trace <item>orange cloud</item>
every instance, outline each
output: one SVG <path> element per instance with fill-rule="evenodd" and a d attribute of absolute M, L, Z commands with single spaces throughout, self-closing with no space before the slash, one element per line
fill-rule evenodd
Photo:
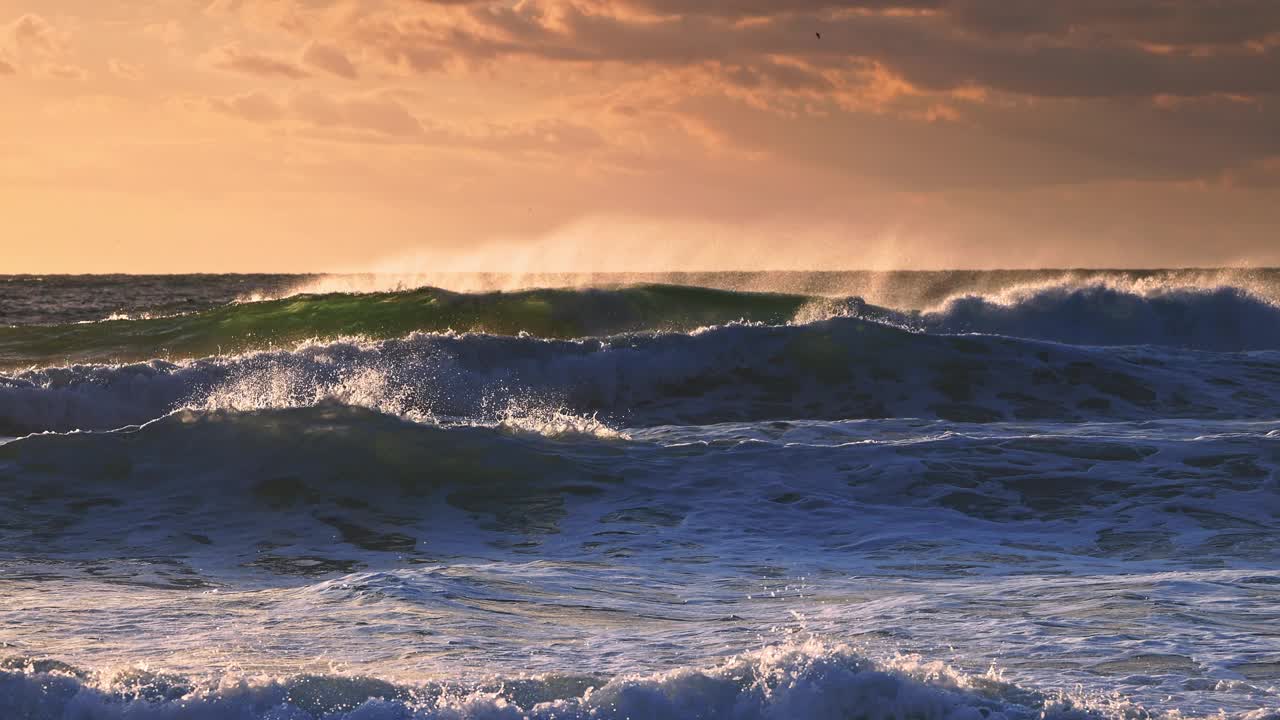
<path fill-rule="evenodd" d="M 136 64 L 126 62 L 116 58 L 111 58 L 108 62 L 108 68 L 113 75 L 122 79 L 129 80 L 139 80 L 142 76 L 142 70 L 140 66 Z"/>
<path fill-rule="evenodd" d="M 423 137 L 424 133 L 423 123 L 399 103 L 391 99 L 375 97 L 363 97 L 336 99 L 317 93 L 303 93 L 292 98 L 289 105 L 295 115 L 317 127 L 339 128 L 372 133 L 393 138 L 411 139 Z"/>
<path fill-rule="evenodd" d="M 86 80 L 89 76 L 88 71 L 82 67 L 72 64 L 47 64 L 40 69 L 42 75 L 53 78 L 65 80 Z"/>
<path fill-rule="evenodd" d="M 158 39 L 167 46 L 176 46 L 186 38 L 186 32 L 182 25 L 175 20 L 170 19 L 166 21 L 147 24 L 143 29 L 145 35 Z"/>
<path fill-rule="evenodd" d="M 19 17 L 8 25 L 5 31 L 10 43 L 17 52 L 52 57 L 61 55 L 65 50 L 67 40 L 65 34 L 59 32 L 45 19 L 39 15 L 29 13 Z"/>
<path fill-rule="evenodd" d="M 263 77 L 277 77 L 289 79 L 299 79 L 308 77 L 310 73 L 292 61 L 266 54 L 242 50 L 237 44 L 229 44 L 216 49 L 207 56 L 210 65 L 218 69 Z"/>
<path fill-rule="evenodd" d="M 800 73 L 796 68 L 859 62 L 881 64 L 913 85 L 937 92 L 983 89 L 1046 97 L 1130 97 L 1163 94 L 1190 96 L 1228 92 L 1242 94 L 1280 91 L 1280 48 L 1258 49 L 1247 44 L 1280 30 L 1280 4 L 1242 0 L 1235 12 L 1209 9 L 1194 0 L 1135 0 L 1127 13 L 1101 3 L 1010 3 L 993 0 L 864 0 L 849 2 L 806 0 L 782 5 L 763 1 L 639 0 L 572 3 L 549 0 L 510 3 L 476 0 L 472 2 L 433 3 L 394 10 L 364 12 L 333 30 L 346 33 L 343 41 L 418 73 L 525 58 L 557 63 L 686 66 L 716 63 L 736 70 L 726 80 L 740 86 L 761 82 L 770 75 L 776 84 L 822 83 L 822 76 Z M 1156 38 L 1175 51 L 1152 52 Z M 290 17 L 306 16 L 302 6 L 291 6 Z M 293 26 L 310 27 L 305 19 Z"/>
<path fill-rule="evenodd" d="M 302 54 L 302 63 L 350 80 L 356 80 L 359 76 L 358 70 L 344 52 L 336 47 L 313 41 L 307 45 Z"/>
<path fill-rule="evenodd" d="M 270 123 L 279 119 L 284 115 L 284 110 L 280 104 L 267 94 L 257 91 L 226 98 L 213 98 L 208 100 L 208 106 L 213 110 L 235 116 L 256 123 Z"/>
<path fill-rule="evenodd" d="M 543 233 L 590 215 L 635 218 L 683 218 L 709 224 L 760 221 L 832 224 L 857 237 L 933 238 L 917 247 L 950 252 L 937 238 L 956 238 L 957 247 L 1016 247 L 1018 238 L 1105 231 L 1132 221 L 1139 201 L 1152 237 L 1175 236 L 1192 258 L 1195 236 L 1221 225 L 1236 249 L 1269 244 L 1280 217 L 1274 160 L 1280 151 L 1280 4 L 1272 0 L 1042 0 L 366 0 L 218 0 L 195 3 L 59 1 L 58 10 L 0 18 L 0 72 L 10 113 L 0 113 L 0 138 L 19 138 L 24 148 L 1 163 L 6 215 L 30 207 L 66 207 L 70 196 L 98 209 L 113 234 L 132 238 L 152 197 L 182 195 L 190 205 L 153 236 L 167 239 L 194 218 L 248 239 L 296 234 L 293 250 L 335 240 L 338 226 L 364 233 L 374 253 L 395 242 L 471 243 L 494 234 Z M 35 241 L 84 237 L 70 220 Z M 110 210 L 126 187 L 137 196 L 132 210 Z M 1094 248 L 1105 255 L 1120 244 L 1114 236 Z"/>

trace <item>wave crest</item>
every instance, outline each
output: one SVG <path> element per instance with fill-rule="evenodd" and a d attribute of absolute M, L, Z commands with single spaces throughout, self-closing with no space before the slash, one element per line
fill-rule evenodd
<path fill-rule="evenodd" d="M 23 372 L 0 378 L 0 434 L 18 435 L 46 430 L 106 429 L 145 422 L 182 407 L 242 410 L 300 407 L 335 401 L 419 420 L 501 422 L 522 407 L 554 408 L 579 417 L 597 416 L 608 425 L 698 424 L 775 419 L 936 418 L 955 421 L 1137 419 L 1156 413 L 1167 418 L 1245 418 L 1270 416 L 1270 400 L 1280 389 L 1280 359 L 1273 351 L 1249 356 L 1142 348 L 1098 349 L 1007 338 L 921 334 L 855 318 L 838 318 L 802 326 L 729 325 L 691 334 L 644 335 L 570 341 L 481 335 L 415 334 L 399 340 L 313 344 L 296 349 L 174 363 L 160 361 L 124 366 L 77 366 Z"/>
<path fill-rule="evenodd" d="M 1064 286 L 1021 291 L 991 298 L 971 295 L 951 299 L 940 309 L 918 315 L 919 326 L 930 332 L 959 333 L 972 332 L 1049 340 L 1062 343 L 1103 346 L 1128 345 L 1160 345 L 1218 351 L 1262 350 L 1280 348 L 1280 307 L 1237 287 L 1223 287 L 1210 289 L 1164 288 L 1144 294 L 1103 285 L 1078 287 Z"/>
<path fill-rule="evenodd" d="M 611 289 L 543 290 L 467 295 L 432 288 L 362 295 L 300 295 L 277 300 L 233 304 L 186 315 L 124 319 L 68 325 L 0 327 L 0 352 L 10 365 L 38 365 L 70 360 L 85 362 L 126 362 L 158 358 L 196 358 L 354 338 L 370 341 L 403 337 L 415 332 L 459 332 L 563 339 L 611 336 L 628 333 L 691 333 L 703 328 L 741 322 L 775 325 L 816 323 L 834 317 L 854 317 L 935 334 L 982 333 L 1086 345 L 1154 345 L 1218 351 L 1280 349 L 1280 306 L 1239 287 L 1123 289 L 1106 284 L 1081 285 L 1067 284 L 1006 291 L 993 295 L 961 295 L 927 311 L 902 311 L 869 304 L 861 299 L 739 292 L 682 286 L 653 285 Z"/>
<path fill-rule="evenodd" d="M 104 677 L 62 665 L 35 665 L 0 671 L 0 715 L 38 720 L 84 716 L 107 720 L 147 720 L 165 718 L 286 718 L 290 720 L 492 720 L 657 719 L 732 718 L 736 720 L 899 718 L 929 720 L 1088 720 L 1114 716 L 1149 717 L 1142 709 L 1117 699 L 1076 700 L 1062 694 L 1029 690 L 989 677 L 968 676 L 941 663 L 908 656 L 881 663 L 857 655 L 851 648 L 814 641 L 784 643 L 733 657 L 713 666 L 682 668 L 656 674 L 599 679 L 555 676 L 493 683 L 412 686 L 365 678 L 333 676 L 303 676 L 254 680 L 230 678 L 201 682 L 155 673 L 118 673 Z"/>
<path fill-rule="evenodd" d="M 356 337 L 372 340 L 402 337 L 414 332 L 469 332 L 565 339 L 643 331 L 687 332 L 702 327 L 742 320 L 775 324 L 787 323 L 806 299 L 800 296 L 759 293 L 740 293 L 691 287 L 652 285 L 617 289 L 531 290 L 509 293 L 461 294 L 433 288 L 361 295 L 336 294 L 291 296 L 283 299 L 231 304 L 195 313 L 154 318 L 118 319 L 68 325 L 0 327 L 0 354 L 10 365 L 40 365 L 73 359 L 82 362 L 129 362 L 161 357 L 194 358 L 297 345 L 309 341 Z"/>

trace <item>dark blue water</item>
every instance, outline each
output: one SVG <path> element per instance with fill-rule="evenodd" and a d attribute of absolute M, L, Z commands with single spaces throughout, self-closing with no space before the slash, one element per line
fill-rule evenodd
<path fill-rule="evenodd" d="M 332 335 L 331 313 L 372 313 L 412 279 L 282 277 L 18 278 L 0 282 L 11 326 L 0 343 L 42 342 L 66 360 L 47 366 L 0 360 L 0 507 L 0 718 L 1008 718 L 1275 717 L 1280 698 L 1280 321 L 1272 272 L 733 275 L 588 279 L 613 289 L 560 298 L 477 296 L 466 311 L 475 327 L 526 317 L 546 328 L 602 327 L 648 317 L 643 331 L 562 337 L 441 330 Z M 233 352 L 103 364 L 100 353 L 176 347 L 173 333 L 236 333 L 253 317 L 259 333 Z M 615 289 L 652 280 L 786 293 L 800 300 L 691 294 L 684 309 L 652 304 L 668 292 Z M 740 301 L 745 315 L 795 306 L 791 318 L 669 329 Z M 255 301 L 344 288 L 384 294 L 300 299 L 264 320 Z M 268 330 L 310 322 L 316 336 L 281 345 Z M 455 289 L 494 290 L 502 278 L 456 278 Z"/>

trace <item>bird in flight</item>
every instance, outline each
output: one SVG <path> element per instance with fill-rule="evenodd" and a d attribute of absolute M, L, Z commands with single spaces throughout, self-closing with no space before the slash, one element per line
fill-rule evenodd
<path fill-rule="evenodd" d="M 815 32 L 817 39 L 821 39 L 821 37 L 822 37 L 820 32 Z"/>

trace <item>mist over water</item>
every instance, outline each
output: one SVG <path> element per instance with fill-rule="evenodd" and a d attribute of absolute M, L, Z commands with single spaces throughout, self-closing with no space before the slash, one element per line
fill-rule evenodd
<path fill-rule="evenodd" d="M 197 311 L 237 301 L 273 300 L 304 294 L 400 292 L 431 287 L 469 294 L 555 288 L 614 288 L 638 285 L 676 285 L 737 291 L 843 298 L 858 297 L 871 304 L 904 311 L 935 309 L 952 299 L 975 296 L 1002 303 L 1040 289 L 1101 287 L 1144 296 L 1170 290 L 1209 290 L 1231 287 L 1274 303 L 1280 299 L 1280 270 L 1268 268 L 1206 268 L 1131 270 L 1081 269 L 910 271 L 900 270 L 810 271 L 584 272 L 437 270 L 407 272 L 402 269 L 388 272 L 306 275 L 277 274 L 138 276 L 106 275 L 51 276 L 31 275 L 0 276 L 0 325 L 46 325 Z"/>
<path fill-rule="evenodd" d="M 857 296 L 872 304 L 903 310 L 931 310 L 954 298 L 969 296 L 1006 300 L 1041 289 L 1056 288 L 1102 287 L 1142 295 L 1173 289 L 1213 289 L 1231 286 L 1274 301 L 1280 297 L 1280 271 L 1268 268 L 1195 268 L 1185 269 L 1123 270 L 1093 269 L 1001 270 L 958 270 L 936 271 L 883 270 L 828 271 L 782 270 L 610 272 L 555 272 L 537 271 L 481 272 L 456 270 L 318 275 L 281 283 L 287 294 L 400 291 L 429 287 L 472 293 L 526 290 L 536 288 L 601 288 L 651 284 L 669 284 L 747 292 L 765 292 L 843 298 Z M 246 296 L 250 299 L 281 298 L 279 287 Z"/>
<path fill-rule="evenodd" d="M 0 718 L 1073 718 L 1275 718 L 1280 696 L 1280 271 L 1208 269 L 1135 271 L 781 272 L 610 274 L 421 274 L 328 276 L 0 277 Z"/>

